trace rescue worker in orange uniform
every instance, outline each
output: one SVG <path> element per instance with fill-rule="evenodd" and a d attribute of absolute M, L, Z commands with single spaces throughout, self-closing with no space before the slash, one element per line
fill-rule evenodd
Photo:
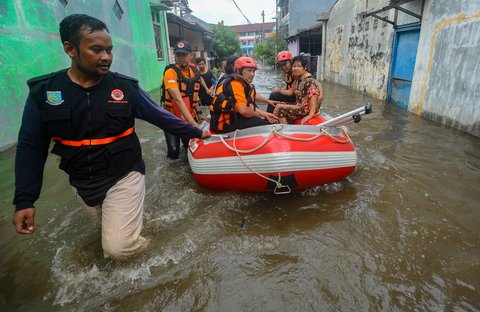
<path fill-rule="evenodd" d="M 290 104 L 296 104 L 296 97 L 294 92 L 292 88 L 295 78 L 292 69 L 292 63 L 293 55 L 288 51 L 282 51 L 277 54 L 275 59 L 276 63 L 280 66 L 284 74 L 285 87 L 281 88 L 275 88 L 268 98 L 275 103 L 282 102 Z M 274 108 L 273 104 L 272 105 L 267 106 L 267 112 L 273 112 Z"/>
<path fill-rule="evenodd" d="M 193 56 L 190 43 L 186 41 L 179 41 L 174 48 L 175 64 L 168 65 L 164 73 L 162 88 L 162 102 L 165 109 L 194 126 L 198 127 L 198 122 L 205 119 L 199 106 L 198 102 L 201 85 L 201 76 L 198 70 L 191 62 Z M 167 145 L 167 157 L 171 159 L 177 159 L 180 151 L 180 137 L 164 131 Z M 182 141 L 185 148 L 188 144 L 188 140 L 184 139 Z"/>
<path fill-rule="evenodd" d="M 234 64 L 234 74 L 229 74 L 223 78 L 210 107 L 211 118 L 210 121 L 210 127 L 214 132 L 225 133 L 240 129 L 271 124 L 279 121 L 272 113 L 268 113 L 258 108 L 255 103 L 256 93 L 254 85 L 252 83 L 257 67 L 256 61 L 249 57 L 239 57 Z"/>

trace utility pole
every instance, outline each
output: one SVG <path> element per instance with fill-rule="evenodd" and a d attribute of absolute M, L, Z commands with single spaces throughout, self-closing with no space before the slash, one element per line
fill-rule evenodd
<path fill-rule="evenodd" d="M 262 12 L 262 18 L 261 33 L 261 44 L 265 43 L 264 42 L 265 33 L 264 26 L 264 21 L 265 15 L 263 9 Z"/>
<path fill-rule="evenodd" d="M 278 16 L 271 18 L 275 20 L 276 27 L 275 25 L 275 55 L 279 54 L 278 53 L 278 39 L 279 35 L 278 24 Z"/>

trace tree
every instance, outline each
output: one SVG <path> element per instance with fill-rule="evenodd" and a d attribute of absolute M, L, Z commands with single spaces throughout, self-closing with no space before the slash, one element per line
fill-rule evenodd
<path fill-rule="evenodd" d="M 257 44 L 255 48 L 255 54 L 256 58 L 261 59 L 266 63 L 269 64 L 273 65 L 275 61 L 275 46 L 272 44 L 267 44 L 269 43 L 265 44 Z"/>
<path fill-rule="evenodd" d="M 215 52 L 215 55 L 220 58 L 232 55 L 241 55 L 242 52 L 239 39 L 236 33 L 229 28 L 221 24 L 219 24 L 212 27 L 212 47 Z"/>

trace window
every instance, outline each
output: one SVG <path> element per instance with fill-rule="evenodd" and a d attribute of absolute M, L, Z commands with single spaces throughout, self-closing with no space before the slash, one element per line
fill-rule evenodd
<path fill-rule="evenodd" d="M 157 58 L 159 60 L 163 60 L 164 56 L 162 44 L 162 33 L 160 25 L 161 20 L 160 17 L 160 11 L 156 10 L 155 11 L 152 7 L 151 12 L 152 19 L 154 34 L 155 42 L 156 46 Z"/>
<path fill-rule="evenodd" d="M 124 12 L 119 3 L 118 0 L 116 0 L 113 7 L 113 10 L 118 19 L 121 20 L 122 17 Z"/>
<path fill-rule="evenodd" d="M 68 2 L 68 0 L 59 0 L 59 1 L 65 8 L 67 6 Z"/>

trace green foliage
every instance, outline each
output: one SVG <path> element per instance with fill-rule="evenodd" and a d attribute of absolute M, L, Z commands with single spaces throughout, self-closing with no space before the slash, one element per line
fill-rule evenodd
<path fill-rule="evenodd" d="M 239 39 L 236 33 L 229 28 L 223 25 L 219 24 L 212 27 L 212 47 L 215 52 L 215 55 L 220 58 L 232 55 L 241 55 L 242 51 L 240 45 Z"/>
<path fill-rule="evenodd" d="M 255 48 L 255 58 L 260 59 L 265 63 L 273 65 L 275 61 L 275 57 L 276 53 L 274 44 L 270 44 L 266 43 L 268 44 L 257 44 Z"/>

